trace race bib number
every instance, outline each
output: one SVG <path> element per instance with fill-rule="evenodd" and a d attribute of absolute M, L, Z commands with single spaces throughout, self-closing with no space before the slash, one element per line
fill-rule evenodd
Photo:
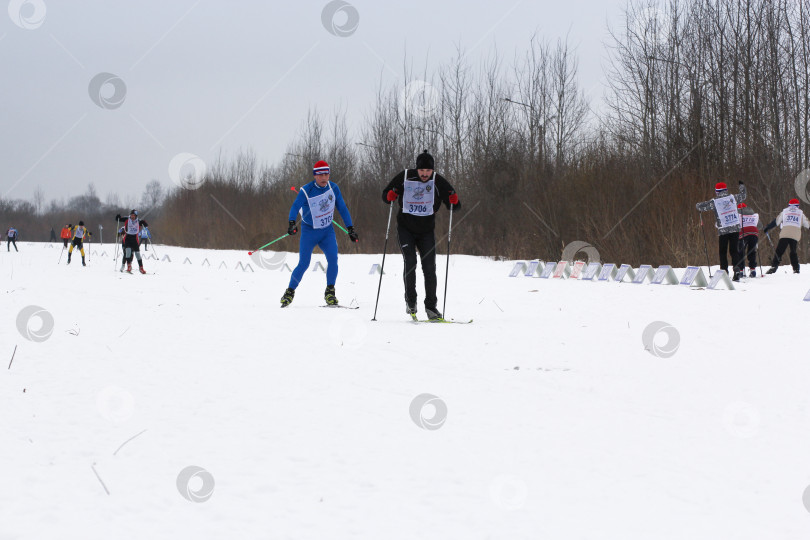
<path fill-rule="evenodd" d="M 333 218 L 336 203 L 334 193 L 330 186 L 328 192 L 311 198 L 307 195 L 308 202 L 312 219 L 313 228 L 318 229 L 322 229 L 331 225 Z M 306 190 L 302 190 L 306 194 Z"/>
<path fill-rule="evenodd" d="M 740 225 L 740 218 L 737 209 L 737 205 L 735 197 L 732 194 L 715 200 L 715 207 L 720 223 L 720 227 L 723 228 L 731 226 Z"/>
<path fill-rule="evenodd" d="M 788 208 L 783 211 L 782 220 L 782 226 L 790 226 L 801 227 L 802 219 L 802 214 L 801 210 L 797 209 Z"/>
<path fill-rule="evenodd" d="M 139 222 L 136 218 L 134 221 L 128 218 L 127 222 L 126 229 L 127 234 L 132 235 L 137 235 L 139 231 Z"/>
<path fill-rule="evenodd" d="M 428 216 L 434 214 L 433 210 L 435 190 L 435 172 L 434 177 L 426 182 L 408 180 L 404 180 L 403 208 L 403 213 L 421 216 Z"/>

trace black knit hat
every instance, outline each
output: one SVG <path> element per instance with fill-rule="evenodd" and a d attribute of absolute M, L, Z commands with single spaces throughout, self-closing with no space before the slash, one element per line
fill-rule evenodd
<path fill-rule="evenodd" d="M 434 164 L 435 166 L 433 155 L 429 154 L 427 150 L 424 150 L 423 153 L 418 155 L 416 161 L 416 169 L 434 169 Z"/>

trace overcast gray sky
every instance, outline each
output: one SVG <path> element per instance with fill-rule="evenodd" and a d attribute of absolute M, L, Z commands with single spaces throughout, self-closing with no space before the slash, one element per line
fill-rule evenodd
<path fill-rule="evenodd" d="M 568 38 L 579 54 L 581 86 L 593 103 L 601 100 L 608 25 L 621 25 L 624 0 L 571 0 L 565 1 L 507 0 L 501 3 L 464 0 L 413 0 L 405 2 L 372 2 L 368 0 L 287 2 L 200 0 L 113 2 L 106 0 L 10 0 L 7 17 L 0 13 L 0 90 L 5 118 L 0 129 L 0 197 L 30 199 L 37 185 L 45 190 L 47 200 L 81 194 L 92 181 L 103 200 L 110 191 L 139 198 L 146 183 L 155 178 L 170 187 L 169 163 L 180 153 L 191 153 L 210 163 L 221 153 L 227 156 L 251 147 L 262 161 L 277 162 L 298 131 L 310 106 L 326 114 L 342 106 L 353 130 L 370 110 L 379 84 L 390 87 L 400 78 L 406 52 L 416 73 L 434 70 L 454 56 L 458 44 L 474 59 L 488 56 L 494 47 L 510 62 L 516 49 L 524 50 L 535 30 L 542 39 Z M 88 90 L 95 77 L 96 103 Z"/>

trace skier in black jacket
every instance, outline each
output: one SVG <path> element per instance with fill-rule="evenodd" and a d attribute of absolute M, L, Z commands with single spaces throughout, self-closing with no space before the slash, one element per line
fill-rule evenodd
<path fill-rule="evenodd" d="M 442 203 L 456 211 L 461 207 L 459 199 L 453 188 L 445 178 L 434 171 L 434 159 L 426 150 L 416 159 L 416 169 L 407 169 L 397 174 L 385 188 L 382 193 L 382 201 L 389 204 L 398 199 L 400 208 L 397 214 L 397 234 L 400 247 L 404 260 L 404 275 L 406 312 L 415 317 L 417 296 L 416 289 L 416 250 L 418 249 L 425 281 L 425 308 L 429 319 L 442 319 L 442 314 L 438 311 L 436 291 L 437 287 L 435 245 L 435 215 Z"/>

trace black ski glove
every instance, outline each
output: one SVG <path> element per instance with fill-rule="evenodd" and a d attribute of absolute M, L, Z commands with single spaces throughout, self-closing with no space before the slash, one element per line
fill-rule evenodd
<path fill-rule="evenodd" d="M 358 242 L 359 238 L 353 226 L 351 226 L 347 228 L 349 236 L 350 239 L 354 242 Z"/>
<path fill-rule="evenodd" d="M 296 223 L 293 219 L 289 221 L 288 229 L 287 233 L 290 235 L 295 235 L 297 232 Z"/>

